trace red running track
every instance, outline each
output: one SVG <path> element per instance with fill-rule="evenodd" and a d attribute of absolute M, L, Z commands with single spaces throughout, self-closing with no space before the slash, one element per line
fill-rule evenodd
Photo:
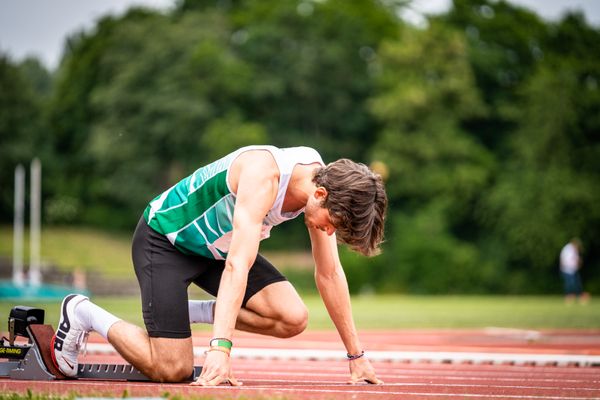
<path fill-rule="evenodd" d="M 340 361 L 320 361 L 277 359 L 233 359 L 232 363 L 235 375 L 245 384 L 239 388 L 224 386 L 209 388 L 193 387 L 186 384 L 166 384 L 98 381 L 16 381 L 0 378 L 0 392 L 26 392 L 29 388 L 35 393 L 68 394 L 75 392 L 81 395 L 120 397 L 126 391 L 129 396 L 193 395 L 212 395 L 218 398 L 355 399 L 493 399 L 600 399 L 600 367 L 576 367 L 476 364 L 454 364 L 375 362 L 374 367 L 385 384 L 380 386 L 364 384 L 350 385 L 345 383 L 349 376 L 348 369 L 339 340 L 334 332 L 307 332 L 294 339 L 281 340 L 240 333 L 236 334 L 236 347 L 275 348 L 330 349 L 340 349 Z M 492 330 L 404 331 L 362 332 L 361 337 L 367 349 L 438 351 L 471 351 L 554 354 L 600 354 L 600 331 L 541 331 L 532 339 L 531 332 Z M 80 361 L 91 363 L 122 363 L 122 359 L 117 355 L 89 354 Z M 195 344 L 202 345 L 208 341 L 208 334 L 196 334 L 194 340 Z M 94 337 L 91 342 L 98 342 L 98 338 Z M 201 364 L 202 360 L 198 358 L 195 363 Z"/>

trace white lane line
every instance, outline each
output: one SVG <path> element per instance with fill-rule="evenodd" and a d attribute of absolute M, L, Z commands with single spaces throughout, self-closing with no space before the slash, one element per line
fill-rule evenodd
<path fill-rule="evenodd" d="M 392 372 L 416 373 L 427 372 L 433 374 L 461 373 L 462 374 L 481 374 L 482 376 L 503 374 L 504 375 L 514 375 L 520 377 L 528 375 L 534 376 L 547 375 L 555 375 L 559 374 L 564 376 L 573 375 L 580 377 L 600 377 L 600 369 L 596 368 L 561 367 L 549 366 L 551 367 L 532 366 L 528 367 L 488 365 L 484 366 L 478 366 L 470 365 L 469 368 L 461 368 L 457 365 L 446 364 L 442 367 L 426 363 L 418 364 L 394 363 L 387 362 L 375 364 L 377 371 Z M 281 362 L 277 369 L 296 371 L 301 370 L 314 371 L 316 361 L 280 360 L 278 361 L 294 361 L 292 362 Z M 247 368 L 272 370 L 273 359 L 269 361 L 261 360 L 236 359 L 235 365 L 239 368 Z M 348 371 L 347 361 L 341 360 L 336 363 L 326 364 L 326 362 L 320 361 L 320 368 L 332 371 Z"/>
<path fill-rule="evenodd" d="M 397 373 L 388 371 L 380 373 L 378 368 L 377 372 L 377 377 L 413 379 L 411 378 L 428 379 L 478 380 L 493 381 L 535 381 L 546 382 L 577 383 L 600 384 L 600 380 L 549 378 L 524 377 L 516 375 L 515 377 L 497 377 L 498 374 L 486 374 L 482 376 L 475 376 L 471 373 L 466 376 L 455 373 L 451 375 L 435 374 L 431 374 L 429 370 L 427 375 L 421 373 L 415 374 Z M 326 371 L 322 369 L 318 372 L 314 372 L 314 366 L 310 372 L 294 371 L 275 371 L 271 369 L 262 369 L 256 368 L 248 369 L 248 367 L 242 368 L 234 368 L 235 372 L 239 374 L 258 374 L 271 375 L 294 376 L 322 376 L 341 377 L 348 376 L 348 370 L 335 370 L 327 369 Z"/>
<path fill-rule="evenodd" d="M 502 373 L 523 375 L 524 374 L 536 375 L 543 374 L 554 374 L 559 373 L 563 375 L 591 376 L 593 377 L 598 376 L 599 369 L 597 367 L 583 368 L 568 366 L 563 367 L 557 366 L 525 366 L 521 365 L 463 364 L 452 364 L 448 363 L 442 364 L 427 363 L 385 362 L 375 363 L 378 371 L 386 369 L 396 371 L 400 370 L 413 372 L 424 371 L 444 373 L 449 370 L 458 371 L 466 373 L 472 373 L 495 374 Z M 303 368 L 313 370 L 315 361 L 299 360 L 292 360 L 294 363 L 284 363 L 280 368 L 289 369 L 294 369 Z M 236 365 L 269 366 L 273 363 L 273 360 L 258 359 L 236 359 Z M 334 361 L 319 361 L 323 367 L 330 369 L 337 369 L 342 368 L 346 369 L 347 361 L 343 359 Z"/>
<path fill-rule="evenodd" d="M 562 374 L 557 372 L 553 373 L 549 372 L 537 374 L 529 374 L 530 376 L 514 373 L 497 372 L 483 373 L 464 371 L 465 372 L 449 371 L 435 374 L 430 370 L 425 369 L 418 371 L 385 369 L 377 368 L 376 371 L 378 376 L 411 378 L 446 379 L 485 380 L 495 380 L 512 381 L 517 380 L 521 381 L 564 382 L 600 384 L 600 380 L 592 379 L 596 376 L 590 375 L 588 379 L 584 379 L 581 375 L 574 373 L 565 378 Z M 280 374 L 289 374 L 293 375 L 313 372 L 314 377 L 329 373 L 337 376 L 348 375 L 348 369 L 335 369 L 319 367 L 320 372 L 314 372 L 314 365 L 311 369 L 298 368 L 297 370 L 293 368 L 280 368 L 278 367 L 276 371 L 272 368 L 239 367 L 234 364 L 233 365 L 235 371 L 271 373 L 275 375 Z M 576 379 L 570 376 L 575 374 Z"/>
<path fill-rule="evenodd" d="M 386 382 L 383 386 L 399 386 L 397 387 L 420 386 L 459 387 L 470 388 L 491 388 L 514 389 L 531 389 L 548 391 L 549 390 L 563 390 L 600 392 L 600 388 L 567 387 L 535 386 L 511 385 L 483 384 L 451 384 L 424 382 L 423 383 L 405 382 L 400 382 L 390 383 Z M 269 382 L 286 383 L 287 386 L 299 387 L 306 386 L 312 387 L 317 386 L 351 387 L 352 385 L 343 382 L 335 381 L 307 381 L 297 380 L 275 379 L 264 379 L 258 378 L 247 377 L 239 379 L 243 382 L 245 381 L 258 382 Z M 359 383 L 364 386 L 364 381 Z"/>
<path fill-rule="evenodd" d="M 600 366 L 600 356 L 572 354 L 541 354 L 461 352 L 374 351 L 369 351 L 368 356 L 371 361 L 423 362 L 442 363 L 459 363 L 468 362 L 477 364 L 484 363 L 502 364 L 506 363 L 544 365 L 550 364 L 565 365 L 573 364 L 581 366 Z M 238 358 L 313 360 L 340 360 L 340 351 L 330 350 L 298 349 L 252 348 L 236 348 L 231 357 Z M 111 345 L 106 343 L 89 343 L 87 349 L 89 353 L 112 354 L 116 353 Z M 194 356 L 202 356 L 207 348 L 194 346 Z"/>
<path fill-rule="evenodd" d="M 509 328 L 497 327 L 488 327 L 484 329 L 484 333 L 491 336 L 501 336 L 515 338 L 524 340 L 529 341 L 538 341 L 542 338 L 542 334 L 540 331 Z"/>
<path fill-rule="evenodd" d="M 378 374 L 376 375 L 381 378 L 404 379 L 413 379 L 418 378 L 424 380 L 444 379 L 451 380 L 464 380 L 477 381 L 479 380 L 487 382 L 499 381 L 503 382 L 520 381 L 528 382 L 532 381 L 547 382 L 600 384 L 600 381 L 591 381 L 583 379 L 536 379 L 500 378 L 477 377 L 449 376 L 427 375 L 414 375 L 387 373 Z M 285 371 L 262 370 L 242 368 L 234 368 L 236 374 L 243 375 L 264 375 L 310 377 L 332 377 L 336 378 L 349 376 L 348 371 L 334 371 L 309 373 L 297 371 L 295 372 Z"/>

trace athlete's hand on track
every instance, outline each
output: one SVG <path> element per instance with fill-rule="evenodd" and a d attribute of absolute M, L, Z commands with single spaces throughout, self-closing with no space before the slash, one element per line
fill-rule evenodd
<path fill-rule="evenodd" d="M 362 357 L 349 361 L 349 366 L 351 375 L 351 379 L 347 382 L 350 384 L 356 384 L 362 381 L 372 384 L 383 384 L 383 381 L 377 378 L 374 369 L 369 361 L 366 357 Z"/>
<path fill-rule="evenodd" d="M 228 383 L 232 386 L 239 386 L 243 384 L 237 380 L 231 372 L 230 361 L 229 355 L 220 351 L 209 351 L 206 355 L 201 374 L 196 381 L 191 383 L 191 385 L 200 386 L 215 386 L 224 383 Z"/>

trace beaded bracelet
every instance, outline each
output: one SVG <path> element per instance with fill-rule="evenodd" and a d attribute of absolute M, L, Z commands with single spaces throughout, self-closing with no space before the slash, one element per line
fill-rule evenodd
<path fill-rule="evenodd" d="M 217 351 L 225 353 L 229 356 L 230 356 L 230 350 L 224 347 L 212 347 L 204 352 L 206 353 L 205 354 L 212 351 Z"/>
<path fill-rule="evenodd" d="M 358 359 L 364 356 L 365 354 L 364 349 L 361 353 L 353 355 L 347 353 L 347 359 L 350 361 Z"/>

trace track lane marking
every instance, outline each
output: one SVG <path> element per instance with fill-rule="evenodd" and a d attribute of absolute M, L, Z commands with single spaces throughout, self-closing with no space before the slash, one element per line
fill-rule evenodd
<path fill-rule="evenodd" d="M 235 374 L 241 376 L 245 374 L 251 374 L 289 376 L 299 376 L 304 377 L 309 376 L 322 377 L 320 376 L 347 378 L 349 374 L 347 371 L 343 372 L 322 372 L 316 373 L 292 372 L 283 371 L 261 370 L 251 369 L 253 370 L 238 369 L 234 369 Z M 377 374 L 381 379 L 388 378 L 392 379 L 396 378 L 409 379 L 413 378 L 430 379 L 447 379 L 458 380 L 462 379 L 469 380 L 497 381 L 520 381 L 523 379 L 509 378 L 495 378 L 481 377 L 449 376 L 430 375 L 428 376 L 418 375 L 396 374 L 391 373 L 381 374 Z M 541 379 L 532 378 L 524 380 L 526 381 L 566 382 L 573 383 L 595 383 L 600 384 L 600 381 L 592 381 L 581 379 L 572 379 L 568 380 L 562 379 L 549 379 L 545 378 Z"/>
<path fill-rule="evenodd" d="M 371 361 L 407 361 L 411 362 L 428 361 L 436 363 L 459 363 L 463 362 L 500 364 L 508 362 L 518 364 L 543 364 L 556 363 L 566 365 L 572 363 L 584 366 L 600 365 L 600 356 L 575 354 L 532 353 L 534 354 L 520 353 L 463 352 L 409 351 L 375 351 L 369 351 L 368 356 Z M 240 347 L 232 354 L 232 358 L 258 358 L 269 359 L 340 360 L 340 351 L 335 350 L 260 348 L 252 348 Z M 105 343 L 89 343 L 87 351 L 105 354 L 112 354 L 116 353 L 112 345 Z M 194 346 L 194 357 L 202 356 L 207 348 L 199 346 Z"/>
<path fill-rule="evenodd" d="M 600 392 L 600 388 L 565 387 L 556 388 L 556 387 L 533 386 L 482 384 L 451 384 L 423 382 L 422 383 L 404 382 L 387 383 L 387 381 L 384 385 L 375 385 L 379 387 L 388 386 L 429 386 L 452 387 L 495 388 L 518 389 L 552 390 L 557 390 L 555 389 L 578 391 L 576 390 L 587 391 L 593 391 Z M 353 385 L 336 381 L 302 381 L 296 380 L 274 379 L 246 378 L 247 381 L 258 382 L 269 382 L 286 383 L 290 386 L 329 386 L 352 387 Z M 364 385 L 362 381 L 360 385 Z"/>

